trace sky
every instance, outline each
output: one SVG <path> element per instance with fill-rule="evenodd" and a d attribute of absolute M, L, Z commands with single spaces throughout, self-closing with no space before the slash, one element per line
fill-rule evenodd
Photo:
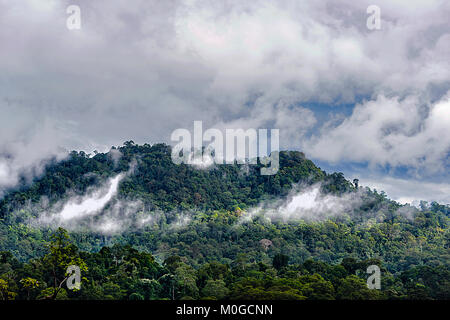
<path fill-rule="evenodd" d="M 106 151 L 129 140 L 139 143 L 170 142 L 170 134 L 177 128 L 193 129 L 193 121 L 202 119 L 204 128 L 279 128 L 281 149 L 300 150 L 327 172 L 342 171 L 348 179 L 358 178 L 361 185 L 385 191 L 392 198 L 401 202 L 434 201 L 450 204 L 450 133 L 450 2 L 434 0 L 306 1 L 242 1 L 178 1 L 34 0 L 14 1 L 0 0 L 0 193 L 16 185 L 21 174 L 31 177 L 41 174 L 46 160 L 54 156 L 63 159 L 69 150 Z M 367 26 L 369 4 L 380 8 L 380 29 L 371 30 Z M 67 20 L 73 14 L 66 9 L 72 4 L 80 8 L 80 29 L 68 29 Z"/>

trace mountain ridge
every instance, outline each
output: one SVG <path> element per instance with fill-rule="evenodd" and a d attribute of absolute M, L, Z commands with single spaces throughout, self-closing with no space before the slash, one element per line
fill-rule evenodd
<path fill-rule="evenodd" d="M 261 239 L 278 239 L 275 252 L 290 251 L 294 261 L 301 262 L 307 257 L 318 257 L 328 262 L 336 262 L 349 254 L 359 259 L 374 257 L 385 257 L 387 266 L 393 270 L 405 268 L 393 258 L 398 254 L 403 258 L 418 253 L 408 247 L 420 242 L 422 236 L 429 242 L 430 252 L 420 252 L 420 261 L 436 260 L 445 262 L 449 238 L 448 221 L 450 213 L 449 207 L 434 203 L 420 209 L 402 205 L 387 198 L 385 194 L 352 184 L 340 173 L 327 174 L 298 151 L 280 151 L 280 171 L 274 176 L 259 176 L 259 165 L 219 165 L 209 169 L 199 169 L 185 164 L 174 165 L 170 157 L 170 146 L 164 144 L 138 145 L 129 140 L 123 146 L 90 156 L 83 152 L 72 152 L 67 159 L 47 166 L 44 174 L 33 182 L 7 194 L 0 202 L 0 250 L 10 250 L 23 261 L 42 254 L 57 224 L 41 225 L 31 223 L 58 204 L 63 205 L 86 194 L 112 177 L 130 171 L 120 182 L 116 198 L 103 208 L 100 213 L 94 212 L 84 225 L 75 220 L 71 235 L 83 250 L 94 252 L 114 243 L 128 244 L 152 253 L 162 260 L 173 252 L 182 252 L 191 263 L 196 264 L 207 261 L 231 261 L 241 253 L 259 249 Z M 90 226 L 100 223 L 103 216 L 109 224 L 130 225 L 119 233 L 94 232 Z M 321 208 L 305 207 L 301 202 L 310 201 L 310 194 L 320 194 L 311 204 Z M 300 202 L 300 208 L 288 213 L 294 198 Z M 136 220 L 149 221 L 148 225 L 136 228 Z M 298 210 L 308 211 L 309 215 L 296 214 Z M 322 237 L 329 238 L 328 242 L 318 239 Z M 318 212 L 324 216 L 315 219 Z M 193 245 L 198 253 L 191 251 Z M 211 243 L 217 247 L 212 250 Z"/>

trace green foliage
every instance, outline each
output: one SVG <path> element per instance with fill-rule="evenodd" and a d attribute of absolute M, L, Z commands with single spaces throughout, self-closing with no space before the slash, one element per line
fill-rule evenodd
<path fill-rule="evenodd" d="M 289 257 L 285 255 L 281 254 L 276 254 L 273 259 L 273 267 L 278 270 L 288 265 Z"/>
<path fill-rule="evenodd" d="M 13 256 L 5 252 L 1 253 L 0 295 L 2 299 L 55 299 L 59 300 L 76 299 L 116 300 L 191 299 L 303 300 L 331 300 L 335 299 L 354 300 L 403 299 L 448 299 L 450 274 L 448 266 L 440 265 L 435 267 L 427 266 L 414 267 L 402 272 L 395 276 L 385 269 L 381 262 L 373 259 L 359 260 L 347 258 L 335 265 L 309 259 L 300 264 L 287 264 L 287 256 L 280 254 L 275 255 L 273 260 L 281 267 L 275 270 L 264 263 L 242 259 L 232 266 L 216 262 L 205 263 L 196 269 L 182 261 L 181 256 L 171 256 L 166 259 L 163 266 L 156 262 L 152 255 L 127 246 L 116 245 L 102 248 L 98 253 L 81 252 L 70 241 L 65 230 L 59 228 L 55 233 L 47 255 L 24 264 L 17 262 Z M 71 254 L 86 266 L 82 268 L 83 283 L 80 290 L 72 291 L 60 286 L 56 280 L 66 277 L 63 266 L 74 261 Z M 383 271 L 383 284 L 381 290 L 368 289 L 364 270 L 372 263 L 378 263 Z"/>
<path fill-rule="evenodd" d="M 218 300 L 225 298 L 228 294 L 229 290 L 226 286 L 225 282 L 222 280 L 207 280 L 207 281 L 202 291 L 204 297 L 211 298 Z"/>
<path fill-rule="evenodd" d="M 173 164 L 170 157 L 171 147 L 161 144 L 139 146 L 130 141 L 114 151 L 123 155 L 119 160 L 101 152 L 92 156 L 73 151 L 65 161 L 49 163 L 43 175 L 28 185 L 25 181 L 16 189 L 9 191 L 0 202 L 0 291 L 2 299 L 120 299 L 124 300 L 179 299 L 449 299 L 450 207 L 435 203 L 422 203 L 422 209 L 413 210 L 388 199 L 384 193 L 353 185 L 340 173 L 328 174 L 318 168 L 300 152 L 280 152 L 280 171 L 274 176 L 259 176 L 260 164 L 247 168 L 242 165 L 220 165 L 207 170 L 198 170 L 190 166 Z M 134 173 L 123 179 L 119 187 L 119 200 L 140 200 L 143 204 L 143 213 L 161 212 L 161 216 L 156 225 L 111 236 L 100 235 L 88 230 L 69 233 L 62 229 L 32 228 L 27 220 L 37 216 L 59 201 L 64 200 L 72 193 L 82 195 L 90 188 L 121 172 L 127 171 L 134 161 L 137 165 Z M 320 221 L 271 222 L 257 218 L 248 222 L 241 220 L 246 211 L 264 201 L 285 199 L 295 184 L 310 185 L 321 182 L 322 192 L 338 195 L 359 195 L 363 204 L 351 212 Z M 380 265 L 382 272 L 382 291 L 368 289 L 366 285 L 366 268 L 372 264 Z M 81 291 L 65 290 L 68 265 L 79 265 L 82 275 Z M 184 212 L 190 212 L 190 222 L 186 227 L 172 228 L 172 223 Z M 263 240 L 271 245 L 260 245 Z"/>
<path fill-rule="evenodd" d="M 0 298 L 3 300 L 14 300 L 14 299 L 17 294 L 13 291 L 11 291 L 10 285 L 7 280 L 1 279 L 0 280 Z"/>

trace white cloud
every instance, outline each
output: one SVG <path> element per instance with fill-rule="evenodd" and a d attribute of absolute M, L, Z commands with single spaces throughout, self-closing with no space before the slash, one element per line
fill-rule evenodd
<path fill-rule="evenodd" d="M 446 97 L 433 105 L 422 104 L 417 96 L 411 96 L 404 99 L 390 98 L 380 95 L 377 99 L 365 102 L 356 106 L 351 116 L 345 119 L 337 125 L 330 123 L 324 127 L 319 135 L 306 142 L 304 146 L 309 156 L 333 162 L 343 161 L 368 162 L 373 165 L 408 166 L 431 173 L 442 172 L 446 173 L 450 148 L 450 136 L 448 132 L 450 125 L 450 99 Z"/>
<path fill-rule="evenodd" d="M 311 186 L 298 186 L 293 189 L 287 199 L 281 199 L 269 201 L 261 203 L 258 207 L 252 208 L 244 213 L 240 220 L 241 223 L 250 221 L 255 217 L 261 216 L 270 221 L 279 221 L 288 222 L 304 220 L 305 221 L 321 221 L 332 218 L 339 217 L 343 217 L 350 218 L 353 212 L 360 207 L 368 200 L 368 196 L 363 189 L 353 192 L 344 194 L 340 196 L 331 194 L 323 194 L 321 191 L 321 184 L 316 184 Z M 381 217 L 384 212 L 381 211 L 374 214 Z"/>
<path fill-rule="evenodd" d="M 33 115 L 20 114 L 20 113 L 11 108 L 3 113 L 6 117 L 0 117 L 0 155 L 0 198 L 4 190 L 14 186 L 19 182 L 20 177 L 24 177 L 29 182 L 36 175 L 42 173 L 45 165 L 50 158 L 54 157 L 58 160 L 63 159 L 66 155 L 66 151 L 61 148 L 62 138 L 68 134 L 64 131 L 58 130 L 54 121 L 45 117 L 35 117 L 34 121 L 39 124 L 39 128 L 27 125 L 27 121 L 33 122 Z M 18 132 L 16 129 L 18 127 L 22 130 Z"/>
<path fill-rule="evenodd" d="M 373 188 L 379 191 L 383 190 L 391 198 L 403 204 L 408 203 L 414 205 L 418 205 L 422 199 L 429 202 L 436 201 L 443 204 L 450 204 L 450 183 L 444 183 L 428 182 L 419 180 L 394 178 L 390 177 L 366 178 L 362 177 L 359 184 Z"/>
<path fill-rule="evenodd" d="M 106 204 L 110 201 L 112 197 L 116 195 L 118 188 L 119 183 L 124 176 L 120 174 L 115 177 L 110 179 L 109 183 L 110 185 L 108 190 L 105 195 L 101 195 L 99 191 L 96 192 L 92 195 L 86 198 L 81 201 L 71 201 L 65 205 L 62 211 L 56 215 L 63 221 L 71 220 L 81 218 L 87 215 L 95 214 L 99 211 L 103 209 Z"/>
<path fill-rule="evenodd" d="M 36 223 L 47 225 L 60 224 L 64 226 L 76 224 L 79 221 L 87 217 L 93 216 L 100 212 L 111 200 L 117 194 L 118 186 L 125 174 L 120 174 L 110 179 L 102 186 L 83 196 L 73 197 L 68 200 L 64 200 L 54 205 L 52 210 L 50 210 L 41 215 Z M 55 208 L 61 208 L 58 212 L 54 212 Z"/>
<path fill-rule="evenodd" d="M 449 2 L 444 0 L 402 1 L 379 0 L 376 4 L 381 8 L 381 31 L 370 31 L 366 29 L 367 7 L 372 1 L 274 1 L 259 0 L 246 2 L 234 0 L 222 2 L 200 1 L 93 1 L 81 3 L 82 30 L 70 31 L 66 28 L 66 8 L 72 1 L 47 1 L 45 6 L 36 6 L 36 1 L 15 2 L 0 0 L 0 126 L 0 190 L 13 184 L 21 172 L 38 167 L 42 160 L 59 153 L 59 146 L 66 149 L 103 150 L 131 139 L 137 142 L 169 141 L 170 134 L 175 128 L 191 127 L 193 120 L 203 120 L 206 126 L 279 127 L 282 148 L 300 148 L 302 136 L 319 123 L 312 111 L 300 106 L 308 102 L 319 102 L 332 104 L 351 103 L 361 96 L 370 100 L 357 107 L 352 116 L 330 132 L 322 134 L 317 146 L 307 146 L 313 156 L 330 161 L 353 160 L 384 164 L 417 166 L 429 170 L 445 170 L 446 135 L 441 133 L 448 123 L 444 97 L 450 86 Z M 345 127 L 356 130 L 354 136 L 343 131 Z M 375 121 L 365 121 L 358 116 L 372 116 Z M 377 105 L 382 102 L 389 104 L 391 109 Z M 367 124 L 368 130 L 364 131 L 360 122 Z"/>

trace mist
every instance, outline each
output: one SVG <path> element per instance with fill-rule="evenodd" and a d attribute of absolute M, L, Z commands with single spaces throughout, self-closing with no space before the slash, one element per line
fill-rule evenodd
<path fill-rule="evenodd" d="M 32 219 L 30 222 L 31 225 L 39 227 L 49 227 L 60 226 L 72 230 L 82 227 L 91 227 L 86 223 L 99 215 L 117 194 L 118 190 L 119 184 L 126 175 L 121 173 L 111 178 L 98 187 L 92 189 L 83 196 L 73 196 L 66 200 L 60 200 L 48 209 L 41 213 L 37 219 Z M 98 230 L 114 230 L 113 226 L 104 223 L 104 225 L 98 224 Z M 118 207 L 117 206 L 110 206 L 110 211 Z"/>
<path fill-rule="evenodd" d="M 117 194 L 118 186 L 124 175 L 120 174 L 108 180 L 109 187 L 107 193 L 102 196 L 101 194 L 101 190 L 97 190 L 90 196 L 86 197 L 79 202 L 75 200 L 69 201 L 64 207 L 62 211 L 56 214 L 58 218 L 62 221 L 72 220 L 81 218 L 87 215 L 94 214 L 103 209 L 106 204 L 111 200 L 111 198 Z"/>
<path fill-rule="evenodd" d="M 360 188 L 355 192 L 346 193 L 341 195 L 324 194 L 321 190 L 322 185 L 319 183 L 311 186 L 298 186 L 294 187 L 286 199 L 282 199 L 271 201 L 265 201 L 256 207 L 249 210 L 241 217 L 240 223 L 247 222 L 252 220 L 257 217 L 261 217 L 266 220 L 272 222 L 278 221 L 285 222 L 304 221 L 309 222 L 326 220 L 334 217 L 351 218 L 351 214 L 357 209 L 361 207 L 367 200 L 367 195 L 364 189 Z"/>
<path fill-rule="evenodd" d="M 149 228 L 166 228 L 167 233 L 187 227 L 195 217 L 195 212 L 164 212 L 156 208 L 152 208 L 139 199 L 126 199 L 118 195 L 120 183 L 129 175 L 133 173 L 137 164 L 133 161 L 128 172 L 118 174 L 110 178 L 102 184 L 91 189 L 82 196 L 69 196 L 66 200 L 61 200 L 49 207 L 41 204 L 37 218 L 33 218 L 28 221 L 31 226 L 41 228 L 55 228 L 60 226 L 71 231 L 91 232 L 106 235 L 112 235 Z M 239 219 L 238 224 L 246 223 L 258 218 L 270 223 L 275 222 L 289 223 L 303 221 L 308 223 L 337 218 L 345 221 L 362 218 L 356 214 L 361 208 L 376 200 L 374 194 L 366 188 L 361 187 L 354 191 L 338 195 L 330 194 L 322 192 L 322 183 L 317 183 L 313 185 L 295 185 L 287 197 L 268 200 L 262 202 L 257 206 L 246 210 Z M 384 221 L 390 209 L 384 202 L 381 206 L 376 206 L 364 211 L 364 216 L 369 223 Z M 402 216 L 410 220 L 414 218 L 417 209 L 410 206 L 402 206 L 394 213 Z M 41 202 L 47 201 L 44 197 Z"/>
<path fill-rule="evenodd" d="M 135 170 L 136 163 L 132 162 L 128 172 L 117 174 L 98 186 L 91 188 L 84 196 L 72 195 L 71 191 L 67 191 L 68 199 L 61 200 L 50 206 L 46 197 L 41 197 L 41 204 L 26 209 L 36 212 L 38 216 L 27 220 L 28 225 L 35 228 L 53 228 L 62 227 L 73 232 L 90 232 L 105 235 L 115 235 L 129 231 L 134 231 L 149 227 L 155 227 L 162 221 L 171 220 L 166 225 L 168 231 L 174 231 L 186 227 L 191 220 L 191 212 L 177 212 L 165 213 L 160 210 L 147 208 L 143 201 L 139 199 L 128 199 L 122 198 L 118 195 L 120 183 Z"/>

